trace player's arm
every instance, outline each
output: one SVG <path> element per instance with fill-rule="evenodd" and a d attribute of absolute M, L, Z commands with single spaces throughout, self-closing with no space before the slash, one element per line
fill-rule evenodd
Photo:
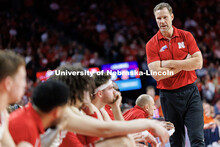
<path fill-rule="evenodd" d="M 16 146 L 12 138 L 8 129 L 7 127 L 4 132 L 2 140 L 2 144 L 3 146 L 12 147 L 16 147 Z"/>
<path fill-rule="evenodd" d="M 30 143 L 26 142 L 22 142 L 18 144 L 17 147 L 33 147 Z"/>
<path fill-rule="evenodd" d="M 152 74 L 152 77 L 157 81 L 171 77 L 181 71 L 181 69 L 177 68 L 173 68 L 161 67 L 161 61 L 155 61 L 148 64 L 149 69 L 152 73 L 155 72 L 158 74 Z M 166 74 L 164 75 L 160 73 L 162 73 L 165 72 L 174 73 L 172 74 Z"/>
<path fill-rule="evenodd" d="M 203 62 L 202 55 L 200 51 L 198 51 L 194 53 L 191 57 L 192 58 L 187 58 L 184 60 L 170 60 L 162 61 L 162 67 L 167 68 L 172 68 L 179 69 L 187 71 L 193 71 L 191 70 L 201 69 L 202 67 Z"/>
<path fill-rule="evenodd" d="M 111 106 L 114 117 L 115 120 L 119 120 L 123 121 L 124 119 L 124 118 L 121 111 L 120 106 L 122 99 L 121 93 L 115 90 L 114 89 L 114 94 L 115 100 L 113 104 L 108 104 Z"/>
<path fill-rule="evenodd" d="M 91 103 L 87 103 L 83 106 L 85 107 L 82 109 L 85 114 L 86 115 L 87 115 L 95 117 L 96 117 L 97 115 L 97 119 L 102 120 L 103 120 L 103 118 L 99 110 L 98 110 L 96 106 L 95 106 Z M 78 111 L 78 109 L 74 107 L 72 107 L 70 108 L 74 111 Z M 94 116 L 95 114 L 96 116 Z"/>
<path fill-rule="evenodd" d="M 68 122 L 65 128 L 66 130 L 78 133 L 85 135 L 101 137 L 110 137 L 114 136 L 125 135 L 130 133 L 134 133 L 146 130 L 146 129 L 153 130 L 151 131 L 161 139 L 163 143 L 167 142 L 169 138 L 169 136 L 165 128 L 163 127 L 162 126 L 160 122 L 153 120 L 144 119 L 140 119 L 129 121 L 114 121 L 110 122 L 100 121 L 91 117 L 87 116 L 81 116 L 74 114 L 71 110 L 67 108 L 64 113 L 68 116 Z"/>
<path fill-rule="evenodd" d="M 12 138 L 8 129 L 9 128 L 6 128 L 3 135 L 2 141 L 2 145 L 6 147 L 34 147 L 29 143 L 24 141 L 20 143 L 16 146 Z"/>
<path fill-rule="evenodd" d="M 124 118 L 121 111 L 120 107 L 112 107 L 112 111 L 115 119 L 116 120 L 124 121 Z"/>

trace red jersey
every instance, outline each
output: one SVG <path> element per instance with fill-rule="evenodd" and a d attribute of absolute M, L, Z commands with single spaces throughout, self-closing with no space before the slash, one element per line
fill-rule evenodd
<path fill-rule="evenodd" d="M 40 137 L 41 136 L 39 135 L 44 133 L 44 128 L 42 122 L 42 121 L 39 115 L 33 108 L 30 102 L 28 105 L 23 108 L 21 108 L 11 113 L 9 117 L 9 130 L 13 139 L 15 142 L 15 144 L 19 144 L 21 141 L 25 141 L 30 143 L 31 144 L 35 147 L 41 147 Z"/>
<path fill-rule="evenodd" d="M 114 121 L 114 116 L 110 106 L 107 104 L 105 105 L 105 109 L 112 121 L 113 119 Z"/>
<path fill-rule="evenodd" d="M 155 61 L 170 60 L 182 60 L 186 58 L 188 54 L 193 55 L 195 52 L 200 51 L 192 34 L 189 32 L 182 30 L 178 29 L 173 26 L 174 31 L 173 34 L 172 38 L 169 40 L 163 36 L 159 30 L 156 35 L 151 38 L 151 39 L 146 45 L 147 60 L 148 64 Z M 160 89 L 166 89 L 170 90 L 179 88 L 193 83 L 197 78 L 195 71 L 180 71 L 180 72 L 169 78 L 158 81 L 157 82 L 157 88 Z"/>
<path fill-rule="evenodd" d="M 75 134 L 76 133 L 68 132 L 66 135 L 66 136 L 63 140 L 61 145 L 58 147 L 72 147 L 70 146 L 77 147 L 84 147 L 84 146 L 79 140 Z"/>
<path fill-rule="evenodd" d="M 99 137 L 85 136 L 86 135 L 77 134 L 75 135 L 74 133 L 70 132 L 68 132 L 66 136 L 63 140 L 62 144 L 58 147 L 70 147 L 68 146 L 80 147 L 85 145 L 88 146 L 94 146 L 95 141 L 99 140 Z M 96 113 L 92 114 L 94 115 L 88 115 L 93 117 L 95 118 L 98 118 Z"/>
<path fill-rule="evenodd" d="M 136 105 L 134 107 L 124 113 L 123 116 L 125 120 L 130 120 L 142 118 L 147 118 L 148 116 L 148 115 L 144 110 L 144 109 Z"/>

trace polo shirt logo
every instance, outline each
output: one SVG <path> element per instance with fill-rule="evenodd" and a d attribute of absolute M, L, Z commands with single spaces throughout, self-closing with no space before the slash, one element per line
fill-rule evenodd
<path fill-rule="evenodd" d="M 185 48 L 184 42 L 178 42 L 178 45 L 179 49 L 184 48 Z"/>
<path fill-rule="evenodd" d="M 159 52 L 163 52 L 164 51 L 168 48 L 167 45 L 164 45 L 160 50 Z"/>

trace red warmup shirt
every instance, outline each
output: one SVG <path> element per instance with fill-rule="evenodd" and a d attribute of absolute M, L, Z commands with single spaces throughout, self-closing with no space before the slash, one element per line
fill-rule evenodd
<path fill-rule="evenodd" d="M 126 121 L 131 120 L 144 118 L 148 118 L 148 114 L 144 111 L 144 109 L 136 105 L 135 106 L 124 113 L 123 116 Z M 153 135 L 151 131 L 148 130 L 148 132 L 149 132 Z M 152 142 L 147 141 L 150 143 Z"/>
<path fill-rule="evenodd" d="M 134 107 L 124 113 L 123 116 L 125 120 L 130 120 L 142 118 L 147 118 L 148 117 L 147 113 L 143 110 L 144 109 L 136 105 Z"/>
<path fill-rule="evenodd" d="M 173 26 L 174 31 L 172 37 L 170 41 L 162 35 L 160 31 L 158 31 L 156 35 L 151 38 L 151 39 L 146 45 L 147 60 L 148 64 L 155 61 L 170 60 L 182 60 L 186 58 L 188 54 L 193 55 L 195 52 L 200 51 L 198 47 L 194 38 L 191 33 L 183 30 L 178 29 Z M 158 81 L 157 82 L 157 88 L 160 89 L 166 89 L 170 90 L 179 88 L 193 83 L 197 78 L 195 71 L 180 71 L 180 72 L 169 78 Z"/>
<path fill-rule="evenodd" d="M 113 119 L 114 121 L 114 116 L 110 106 L 107 104 L 105 105 L 105 109 L 112 121 Z"/>
<path fill-rule="evenodd" d="M 94 143 L 99 140 L 99 137 L 85 136 L 86 135 L 77 134 L 70 132 L 68 132 L 66 136 L 63 140 L 61 145 L 58 147 L 72 147 L 70 146 L 79 147 L 83 147 L 84 145 L 87 146 L 91 147 L 95 146 Z M 88 115 L 95 118 L 98 118 L 97 114 L 95 113 L 91 115 Z"/>
<path fill-rule="evenodd" d="M 69 132 L 66 134 L 66 136 L 63 140 L 61 145 L 58 147 L 72 147 L 70 146 L 75 147 L 84 147 L 84 145 L 80 142 L 75 133 Z"/>
<path fill-rule="evenodd" d="M 12 137 L 16 144 L 19 144 L 19 142 L 24 141 L 28 142 L 34 146 L 35 147 L 41 147 L 40 137 L 41 136 L 39 135 L 44 133 L 44 129 L 41 118 L 40 117 L 36 111 L 33 108 L 30 102 L 28 105 L 23 108 L 21 108 L 11 113 L 9 119 L 9 130 L 12 136 Z"/>

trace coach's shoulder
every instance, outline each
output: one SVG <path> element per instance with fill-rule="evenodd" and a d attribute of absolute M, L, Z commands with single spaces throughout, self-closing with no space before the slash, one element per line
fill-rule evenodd
<path fill-rule="evenodd" d="M 158 37 L 156 33 L 146 44 L 146 47 L 149 46 L 155 45 L 156 42 L 158 42 Z"/>
<path fill-rule="evenodd" d="M 183 36 L 192 35 L 192 33 L 188 31 L 181 29 L 177 29 L 178 32 L 180 36 L 185 35 Z"/>

